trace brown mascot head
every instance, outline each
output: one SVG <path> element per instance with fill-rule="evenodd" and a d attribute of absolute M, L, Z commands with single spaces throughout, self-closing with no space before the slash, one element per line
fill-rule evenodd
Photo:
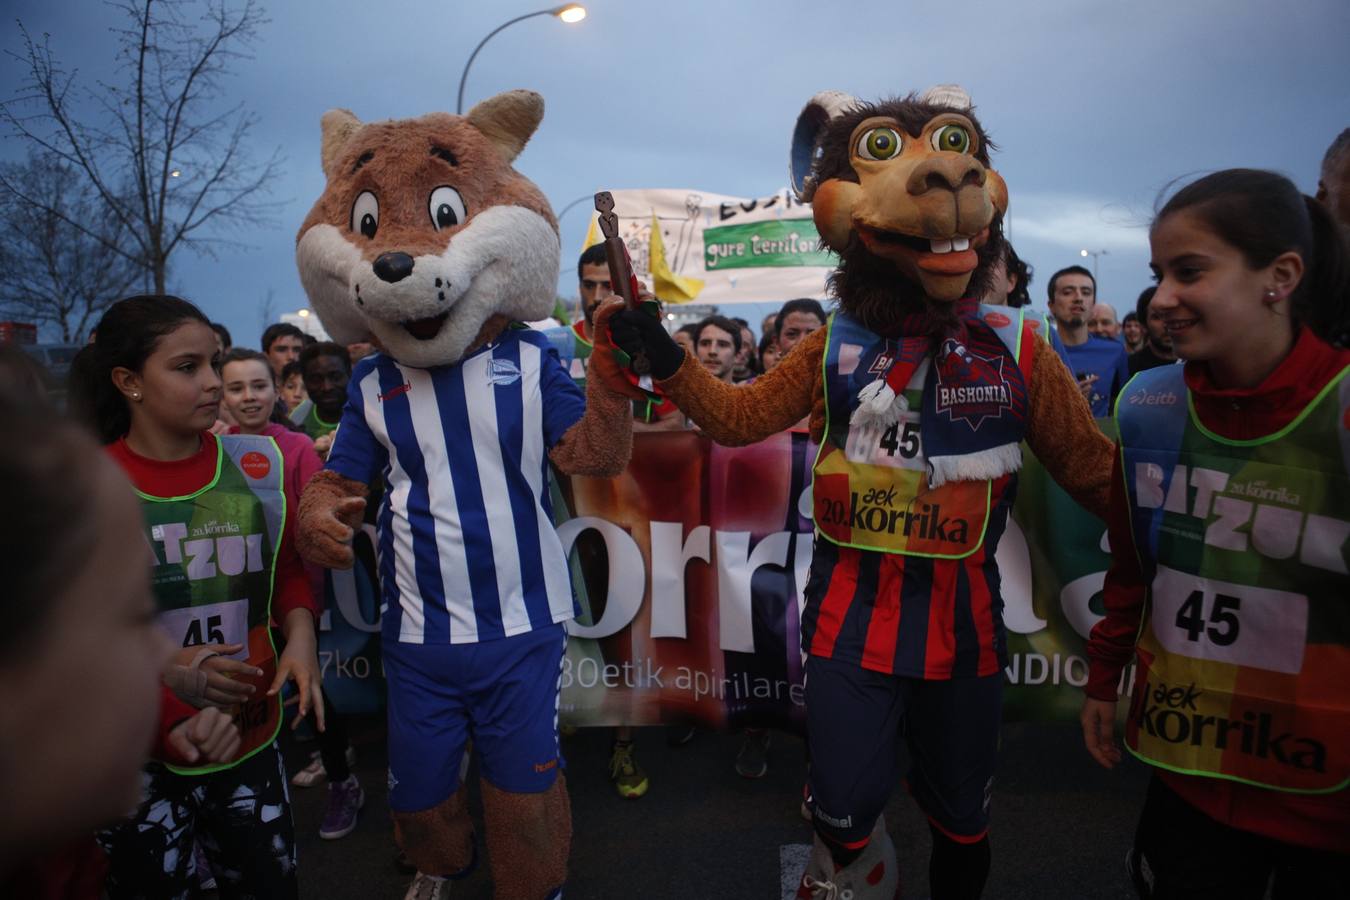
<path fill-rule="evenodd" d="M 513 91 L 485 100 L 463 117 L 437 112 L 420 118 L 363 124 L 347 110 L 332 110 L 322 117 L 322 159 L 327 185 L 302 226 L 297 239 L 297 260 L 304 289 L 325 327 L 338 342 L 373 340 L 397 361 L 417 368 L 457 362 L 470 350 L 495 337 L 511 320 L 543 319 L 553 309 L 560 248 L 556 221 L 541 191 L 511 166 L 542 119 L 543 100 L 533 92 Z"/>
<path fill-rule="evenodd" d="M 1001 222 L 1007 207 L 1006 185 L 989 164 L 989 139 L 972 112 L 968 95 L 959 88 L 944 86 L 916 95 L 869 104 L 832 91 L 817 95 L 802 112 L 794 138 L 792 165 L 793 184 L 802 200 L 813 203 L 814 218 L 823 243 L 841 256 L 830 286 L 842 307 L 878 333 L 892 332 L 904 316 L 924 312 L 941 319 L 954 301 L 983 292 L 984 269 L 1002 241 Z"/>

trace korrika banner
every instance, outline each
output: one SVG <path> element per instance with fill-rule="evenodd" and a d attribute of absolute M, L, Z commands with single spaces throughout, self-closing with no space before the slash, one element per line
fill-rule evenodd
<path fill-rule="evenodd" d="M 720 304 L 759 302 L 779 303 L 797 297 L 823 298 L 826 278 L 838 263 L 835 256 L 821 248 L 810 205 L 801 203 L 785 190 L 765 198 L 743 198 L 683 189 L 613 190 L 620 235 L 624 240 L 638 277 L 656 286 L 655 292 L 663 301 Z M 663 274 L 702 284 L 691 296 L 673 296 L 660 289 Z M 594 213 L 582 249 L 602 240 Z M 653 217 L 660 227 L 655 273 L 653 269 Z"/>
<path fill-rule="evenodd" d="M 754 724 L 799 730 L 804 726 L 803 665 L 799 642 L 802 596 L 812 552 L 810 485 L 816 447 L 805 432 L 789 431 L 744 448 L 724 448 L 695 433 L 635 434 L 632 463 L 619 479 L 564 478 L 554 483 L 553 504 L 584 615 L 572 623 L 563 673 L 562 722 L 577 725 L 697 723 L 718 729 Z M 1009 649 L 1004 713 L 1008 719 L 1075 720 L 1087 677 L 1086 636 L 1101 616 L 1100 593 L 1109 561 L 1104 524 L 1076 505 L 1047 475 L 1027 450 L 1014 511 L 998 550 Z M 376 712 L 382 703 L 378 608 L 369 585 L 338 580 L 322 625 L 320 655 L 327 690 L 344 712 Z"/>

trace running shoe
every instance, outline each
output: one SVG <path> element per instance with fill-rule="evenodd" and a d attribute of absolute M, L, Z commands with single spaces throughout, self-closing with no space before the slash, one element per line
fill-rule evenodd
<path fill-rule="evenodd" d="M 610 762 L 610 777 L 620 796 L 626 799 L 636 799 L 641 797 L 647 792 L 649 785 L 648 777 L 633 757 L 633 746 L 631 742 L 614 742 Z"/>
<path fill-rule="evenodd" d="M 450 896 L 450 880 L 442 877 L 434 876 L 418 872 L 404 896 L 404 900 L 444 900 Z"/>
<path fill-rule="evenodd" d="M 319 751 L 312 751 L 310 762 L 303 768 L 294 774 L 291 779 L 292 785 L 299 787 L 312 787 L 327 775 Z M 354 747 L 348 746 L 345 753 L 348 766 L 355 766 L 356 756 Z"/>
<path fill-rule="evenodd" d="M 359 812 L 364 803 L 365 795 L 355 775 L 351 775 L 345 781 L 330 784 L 327 804 L 319 833 L 321 838 L 331 840 L 342 838 L 349 834 L 355 829 Z"/>
<path fill-rule="evenodd" d="M 735 771 L 744 778 L 757 779 L 765 776 L 768 770 L 767 753 L 770 741 L 770 732 L 766 729 L 756 729 L 746 728 L 743 741 L 735 762 Z"/>

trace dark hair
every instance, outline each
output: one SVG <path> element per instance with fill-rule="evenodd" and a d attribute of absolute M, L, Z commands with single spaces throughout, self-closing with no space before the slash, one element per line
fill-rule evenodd
<path fill-rule="evenodd" d="M 16 344 L 0 344 L 0 389 L 10 392 L 19 397 L 26 396 L 37 402 L 44 402 L 47 398 L 49 376 L 47 371 L 35 357 L 23 350 Z"/>
<path fill-rule="evenodd" d="M 305 333 L 295 325 L 288 323 L 273 323 L 264 330 L 261 339 L 262 353 L 268 353 L 273 342 L 283 336 L 299 338 L 303 342 Z"/>
<path fill-rule="evenodd" d="M 302 374 L 316 360 L 322 356 L 330 356 L 341 361 L 346 371 L 350 375 L 352 367 L 350 355 L 345 346 L 329 341 L 322 341 L 306 346 L 301 352 L 298 360 Z"/>
<path fill-rule="evenodd" d="M 776 335 L 772 333 L 765 333 L 760 339 L 758 346 L 758 355 L 762 364 L 762 358 L 766 350 L 772 347 L 776 350 Z"/>
<path fill-rule="evenodd" d="M 95 328 L 95 340 L 80 350 L 72 361 L 69 377 L 69 401 L 72 412 L 92 427 L 104 444 L 113 443 L 130 430 L 131 416 L 127 401 L 112 382 L 111 372 L 119 366 L 139 373 L 161 338 L 188 322 L 195 321 L 210 327 L 210 321 L 196 306 L 180 298 L 168 295 L 139 295 L 116 302 L 107 309 Z"/>
<path fill-rule="evenodd" d="M 1330 174 L 1337 165 L 1345 159 L 1350 152 L 1350 128 L 1346 128 L 1340 132 L 1328 148 L 1323 158 L 1320 171 L 1324 175 Z"/>
<path fill-rule="evenodd" d="M 1127 322 L 1131 316 L 1135 316 L 1141 325 L 1147 323 L 1149 307 L 1157 289 L 1156 286 L 1149 286 L 1143 290 L 1137 298 L 1135 311 L 1125 317 Z"/>
<path fill-rule="evenodd" d="M 4 572 L 5 586 L 1 608 L 5 626 L 0 632 L 0 659 L 8 663 L 39 636 L 58 599 L 80 572 L 99 538 L 89 508 L 99 464 L 99 450 L 84 429 L 56 414 L 50 407 L 10 390 L 0 390 L 0 430 L 12 437 L 0 443 L 0 572 Z"/>
<path fill-rule="evenodd" d="M 1018 308 L 1030 305 L 1029 286 L 1033 278 L 1034 270 L 1032 266 L 1021 259 L 1016 253 L 1011 243 L 1005 239 L 1003 242 L 1005 271 L 1017 279 L 1016 287 L 1007 295 L 1007 306 Z"/>
<path fill-rule="evenodd" d="M 1134 311 L 1128 311 L 1123 317 L 1121 321 L 1122 326 L 1131 322 L 1135 322 L 1137 323 L 1141 321 L 1140 316 Z M 1151 293 L 1149 297 L 1151 301 Z M 1141 294 L 1141 300 L 1143 299 Z"/>
<path fill-rule="evenodd" d="M 675 333 L 684 333 L 688 334 L 692 341 L 696 343 L 698 334 L 700 330 L 701 323 L 692 323 L 682 326 Z"/>
<path fill-rule="evenodd" d="M 1078 265 L 1072 265 L 1055 272 L 1051 277 L 1047 285 L 1047 298 L 1053 300 L 1056 283 L 1059 278 L 1065 275 L 1072 274 L 1083 275 L 1089 278 L 1093 284 L 1094 296 L 1096 291 L 1096 283 L 1095 278 L 1090 270 Z"/>
<path fill-rule="evenodd" d="M 232 337 L 229 331 L 223 324 L 211 321 L 210 326 L 221 340 L 224 351 L 229 351 L 233 345 Z"/>
<path fill-rule="evenodd" d="M 1318 336 L 1332 343 L 1345 343 L 1350 334 L 1350 277 L 1345 238 L 1328 211 L 1319 202 L 1302 194 L 1290 179 L 1270 171 L 1250 169 L 1228 169 L 1201 178 L 1177 191 L 1155 216 L 1153 229 L 1167 216 L 1183 211 L 1194 217 L 1221 240 L 1239 251 L 1250 270 L 1263 269 L 1282 253 L 1293 251 L 1301 256 L 1306 271 L 1290 299 L 1290 312 L 1295 323 L 1307 324 Z"/>
<path fill-rule="evenodd" d="M 739 352 L 742 344 L 742 338 L 739 326 L 732 320 L 724 316 L 714 314 L 706 317 L 697 324 L 694 338 L 695 346 L 699 341 L 703 330 L 711 325 L 727 332 L 731 336 L 735 352 Z"/>
<path fill-rule="evenodd" d="M 775 336 L 781 332 L 783 323 L 787 316 L 793 313 L 800 313 L 812 315 L 818 318 L 822 325 L 826 322 L 828 318 L 822 305 L 817 300 L 810 298 L 797 298 L 785 302 L 778 312 L 774 327 Z"/>
<path fill-rule="evenodd" d="M 579 282 L 582 278 L 582 270 L 585 265 L 607 265 L 607 257 L 604 245 L 603 243 L 597 243 L 589 247 L 580 255 L 577 265 L 577 275 Z"/>
<path fill-rule="evenodd" d="M 292 360 L 284 365 L 281 371 L 278 381 L 282 385 L 293 376 L 300 375 L 303 379 L 303 370 L 298 360 Z"/>

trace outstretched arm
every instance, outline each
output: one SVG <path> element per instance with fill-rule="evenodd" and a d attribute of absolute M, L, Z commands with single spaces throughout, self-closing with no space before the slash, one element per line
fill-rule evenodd
<path fill-rule="evenodd" d="M 551 440 L 550 459 L 566 474 L 600 477 L 616 477 L 626 468 L 631 455 L 633 415 L 630 398 L 613 390 L 609 385 L 615 373 L 606 378 L 602 371 L 605 366 L 613 366 L 613 349 L 609 341 L 608 323 L 610 318 L 625 306 L 617 297 L 605 303 L 595 311 L 594 347 L 591 357 L 591 373 L 587 380 L 584 412 L 555 441 Z M 557 415 L 570 415 L 565 410 L 572 403 L 579 401 L 573 382 L 554 357 L 549 358 L 540 383 L 550 408 L 546 413 L 545 431 L 562 430 L 547 418 Z"/>
<path fill-rule="evenodd" d="M 660 382 L 660 386 L 693 421 L 714 441 L 725 446 L 738 446 L 757 442 L 790 427 L 811 412 L 817 385 L 822 376 L 821 363 L 827 332 L 822 328 L 805 338 L 774 369 L 747 385 L 736 386 L 717 380 L 689 354 L 673 375 Z"/>
<path fill-rule="evenodd" d="M 1113 444 L 1097 427 L 1087 404 L 1073 376 L 1056 354 L 1039 345 L 1035 345 L 1030 389 L 1026 441 L 1047 471 L 1081 506 L 1100 518 L 1106 519 L 1109 502 L 1111 474 L 1114 460 Z"/>

